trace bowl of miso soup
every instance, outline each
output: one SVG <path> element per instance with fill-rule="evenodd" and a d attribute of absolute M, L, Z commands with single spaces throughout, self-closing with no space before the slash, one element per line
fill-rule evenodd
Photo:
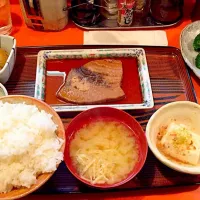
<path fill-rule="evenodd" d="M 100 188 L 112 188 L 123 184 L 129 181 L 139 173 L 145 162 L 148 149 L 145 133 L 140 125 L 132 116 L 125 112 L 111 107 L 97 107 L 83 112 L 78 115 L 71 121 L 66 130 L 66 143 L 67 141 L 64 157 L 65 163 L 69 170 L 77 179 L 90 186 Z"/>

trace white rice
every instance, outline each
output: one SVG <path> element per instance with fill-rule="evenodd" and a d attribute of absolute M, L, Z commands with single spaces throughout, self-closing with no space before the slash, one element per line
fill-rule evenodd
<path fill-rule="evenodd" d="M 48 172 L 52 172 L 56 170 L 56 166 L 63 158 L 63 153 L 59 151 L 63 143 L 63 140 L 57 137 L 56 133 L 57 125 L 52 121 L 52 116 L 44 111 L 39 111 L 37 107 L 35 106 L 23 104 L 16 104 L 2 103 L 0 100 L 0 193 L 5 193 L 11 191 L 14 187 L 18 188 L 21 187 L 29 187 L 36 183 L 37 176 L 43 173 Z"/>

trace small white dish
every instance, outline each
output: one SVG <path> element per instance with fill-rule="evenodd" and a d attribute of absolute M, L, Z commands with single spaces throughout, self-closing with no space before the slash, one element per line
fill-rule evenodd
<path fill-rule="evenodd" d="M 0 83 L 0 97 L 5 96 L 9 95 L 8 94 L 8 93 L 5 87 Z"/>
<path fill-rule="evenodd" d="M 5 35 L 0 35 L 0 48 L 3 48 L 9 55 L 5 65 L 4 66 L 0 71 L 0 83 L 4 84 L 5 83 L 7 82 L 11 74 L 15 63 L 16 57 L 16 39 L 13 37 Z"/>
<path fill-rule="evenodd" d="M 186 63 L 191 69 L 195 74 L 196 76 L 200 78 L 200 69 L 197 68 L 195 64 L 195 59 L 198 54 L 199 53 L 195 51 L 193 47 L 193 42 L 195 38 L 200 32 L 200 20 L 192 23 L 187 26 L 182 30 L 180 38 L 180 42 L 181 52 L 184 59 Z"/>
<path fill-rule="evenodd" d="M 169 125 L 170 121 L 175 119 L 177 123 L 181 123 L 191 128 L 192 131 L 197 134 L 200 135 L 200 106 L 196 103 L 188 101 L 180 101 L 176 102 L 170 103 L 162 107 L 155 112 L 150 119 L 147 125 L 146 130 L 146 134 L 147 140 L 149 147 L 153 153 L 157 158 L 159 160 L 168 167 L 180 172 L 191 174 L 200 174 L 200 165 L 198 166 L 192 166 L 180 164 L 171 160 L 168 159 L 165 155 L 161 153 L 157 147 L 156 143 L 157 141 L 157 136 L 160 127 Z"/>

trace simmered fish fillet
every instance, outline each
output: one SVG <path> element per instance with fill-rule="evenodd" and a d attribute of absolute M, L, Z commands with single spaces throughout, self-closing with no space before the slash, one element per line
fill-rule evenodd
<path fill-rule="evenodd" d="M 59 98 L 65 101 L 80 104 L 93 104 L 102 103 L 119 100 L 125 97 L 124 92 L 121 87 L 121 83 L 123 75 L 123 70 L 121 61 L 117 60 L 109 59 L 105 59 L 103 60 L 97 60 L 89 62 L 83 66 L 79 68 L 73 68 L 69 73 L 66 79 L 65 83 L 60 89 L 57 94 L 58 98 Z"/>

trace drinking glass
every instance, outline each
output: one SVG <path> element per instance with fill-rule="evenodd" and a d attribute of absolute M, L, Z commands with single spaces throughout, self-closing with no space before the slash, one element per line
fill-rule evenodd
<path fill-rule="evenodd" d="M 78 24 L 84 26 L 90 26 L 96 24 L 100 18 L 100 10 L 98 6 L 95 5 L 99 5 L 99 1 L 97 0 L 91 0 L 93 1 L 87 0 L 71 0 L 71 6 L 73 7 L 71 10 L 71 15 L 73 20 Z"/>
<path fill-rule="evenodd" d="M 154 20 L 159 23 L 168 24 L 174 23 L 178 21 L 182 15 L 183 10 L 184 0 L 151 0 L 151 2 L 150 13 Z"/>
<path fill-rule="evenodd" d="M 10 8 L 10 4 L 9 0 L 0 0 L 0 34 L 5 34 L 3 35 L 9 34 L 11 33 L 12 27 L 11 15 Z"/>

